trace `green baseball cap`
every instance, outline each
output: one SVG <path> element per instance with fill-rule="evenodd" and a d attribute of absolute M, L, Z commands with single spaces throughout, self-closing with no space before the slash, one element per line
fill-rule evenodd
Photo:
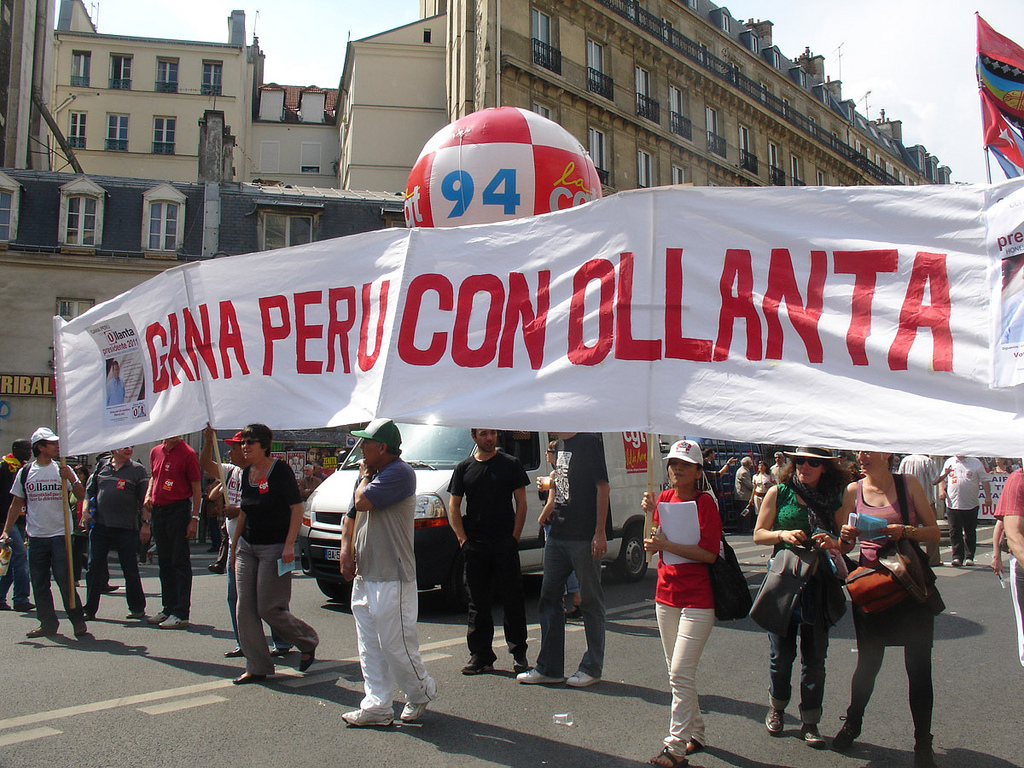
<path fill-rule="evenodd" d="M 388 449 L 389 453 L 400 456 L 401 450 L 401 434 L 396 424 L 390 419 L 379 418 L 370 422 L 365 429 L 353 431 L 351 434 L 356 437 L 373 440 L 384 444 Z"/>

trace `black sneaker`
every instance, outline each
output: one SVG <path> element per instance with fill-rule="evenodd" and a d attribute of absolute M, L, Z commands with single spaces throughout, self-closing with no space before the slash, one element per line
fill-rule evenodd
<path fill-rule="evenodd" d="M 472 658 L 469 663 L 463 667 L 461 671 L 463 675 L 470 676 L 493 672 L 493 663 L 483 663 Z"/>
<path fill-rule="evenodd" d="M 525 654 L 513 658 L 513 670 L 514 674 L 519 674 L 527 671 L 531 668 L 529 663 Z"/>
<path fill-rule="evenodd" d="M 806 723 L 801 726 L 801 735 L 805 743 L 810 747 L 817 749 L 823 749 L 826 745 L 825 739 L 820 734 L 816 724 Z"/>
<path fill-rule="evenodd" d="M 768 732 L 773 737 L 781 735 L 783 731 L 784 713 L 782 710 L 770 708 L 765 719 L 765 725 Z"/>
<path fill-rule="evenodd" d="M 28 601 L 23 601 L 21 602 L 15 602 L 13 606 L 14 610 L 18 612 L 29 612 L 35 609 L 35 605 Z"/>
<path fill-rule="evenodd" d="M 840 730 L 833 739 L 832 746 L 835 751 L 844 752 L 848 751 L 852 746 L 856 739 L 860 734 L 860 723 L 852 720 L 848 718 L 844 718 L 846 721 Z"/>

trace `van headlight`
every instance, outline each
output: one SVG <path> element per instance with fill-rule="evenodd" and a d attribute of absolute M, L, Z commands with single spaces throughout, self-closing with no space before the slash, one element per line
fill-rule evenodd
<path fill-rule="evenodd" d="M 415 528 L 421 528 L 447 526 L 448 522 L 446 506 L 443 501 L 437 494 L 431 493 L 417 494 L 415 513 Z"/>

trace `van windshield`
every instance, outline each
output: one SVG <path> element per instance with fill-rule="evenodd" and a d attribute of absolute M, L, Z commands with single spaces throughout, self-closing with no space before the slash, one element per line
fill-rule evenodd
<path fill-rule="evenodd" d="M 398 424 L 402 437 L 402 449 L 401 458 L 416 468 L 451 469 L 464 459 L 471 455 L 474 445 L 469 429 L 423 425 Z M 351 451 L 342 468 L 352 468 L 357 467 L 362 457 L 361 452 L 358 448 Z"/>

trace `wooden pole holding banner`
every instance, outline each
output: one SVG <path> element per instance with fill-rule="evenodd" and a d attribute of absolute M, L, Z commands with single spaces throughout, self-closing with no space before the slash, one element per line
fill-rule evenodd
<path fill-rule="evenodd" d="M 655 485 L 657 485 L 656 474 L 660 469 L 660 451 L 657 434 L 649 433 L 646 436 L 647 460 L 647 492 L 653 503 L 656 503 Z M 654 531 L 653 512 L 653 506 L 651 511 L 645 511 L 644 534 L 645 539 L 652 535 Z M 653 552 L 645 552 L 646 560 L 649 565 L 653 557 Z"/>
<path fill-rule="evenodd" d="M 64 511 L 64 537 L 66 552 L 68 588 L 68 605 L 70 610 L 74 610 L 77 606 L 77 596 L 74 576 L 72 544 L 71 546 L 72 523 L 69 494 L 62 475 L 61 480 L 61 495 Z M 62 469 L 67 467 L 65 458 L 61 455 L 60 464 Z"/>

